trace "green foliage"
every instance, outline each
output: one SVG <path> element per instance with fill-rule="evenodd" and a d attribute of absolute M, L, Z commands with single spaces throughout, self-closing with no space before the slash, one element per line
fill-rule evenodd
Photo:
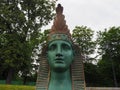
<path fill-rule="evenodd" d="M 0 90 L 35 90 L 35 87 L 33 86 L 24 86 L 12 85 L 0 85 Z"/>
<path fill-rule="evenodd" d="M 95 47 L 95 42 L 92 40 L 93 36 L 93 31 L 89 28 L 85 27 L 87 26 L 83 26 L 79 27 L 81 26 L 76 26 L 74 30 L 73 31 L 73 35 L 72 33 L 73 39 L 73 41 L 79 45 L 81 52 L 83 55 L 85 59 L 85 61 L 89 61 L 93 58 L 89 58 L 91 57 L 88 55 L 93 54 Z"/>
<path fill-rule="evenodd" d="M 119 66 L 120 60 L 119 61 L 120 55 L 120 41 L 119 43 L 120 39 L 120 27 L 112 27 L 107 30 L 106 28 L 105 31 L 101 32 L 98 32 L 98 37 L 97 41 L 99 46 L 98 51 L 102 57 L 102 58 L 101 62 L 100 60 L 98 64 L 102 73 L 104 73 L 105 76 L 103 77 L 106 77 L 106 75 L 108 79 L 112 79 L 109 81 L 113 84 L 112 85 L 118 86 L 118 83 L 120 83 L 120 70 L 119 72 L 120 68 L 120 64 Z M 106 78 L 104 79 L 108 80 Z"/>
<path fill-rule="evenodd" d="M 22 74 L 26 75 L 30 74 L 30 71 L 34 65 L 32 64 L 30 64 L 34 62 L 34 55 L 35 54 L 39 44 L 41 42 L 39 38 L 40 36 L 41 38 L 41 32 L 40 28 L 44 25 L 46 25 L 53 19 L 54 13 L 53 13 L 56 1 L 55 0 L 49 1 L 51 0 L 1 0 L 0 3 L 0 52 L 0 65 L 2 70 L 0 70 L 1 72 L 6 71 L 7 71 L 6 73 L 10 71 L 11 68 L 13 72 L 14 70 L 14 73 L 18 73 L 18 71 L 21 71 Z M 8 75 L 10 75 L 9 72 Z"/>
<path fill-rule="evenodd" d="M 41 33 L 41 37 L 39 38 L 40 40 L 40 44 L 44 44 L 48 42 L 47 40 L 48 38 L 49 32 L 50 30 L 48 28 L 46 31 L 45 29 L 43 33 Z"/>
<path fill-rule="evenodd" d="M 13 80 L 11 83 L 11 85 L 23 85 L 23 81 L 17 80 L 18 81 Z M 36 84 L 36 82 L 27 81 L 26 84 L 28 86 L 35 86 Z M 0 84 L 3 85 L 7 84 L 6 83 L 6 81 L 4 80 L 0 80 Z"/>
<path fill-rule="evenodd" d="M 119 43 L 120 39 L 120 27 L 111 27 L 108 31 L 107 29 L 103 32 L 99 32 L 97 41 L 100 46 L 99 47 L 99 52 L 103 57 L 103 55 L 107 57 L 110 57 L 108 58 L 110 61 L 110 58 L 112 59 L 114 64 L 117 65 L 118 65 L 118 69 L 119 67 L 118 63 L 120 63 L 119 59 L 120 57 L 120 41 Z"/>
<path fill-rule="evenodd" d="M 111 27 L 108 31 L 106 28 L 104 32 L 99 31 L 101 32 L 98 32 L 98 37 L 97 41 L 100 46 L 99 49 L 101 50 L 101 54 L 108 54 L 106 53 L 110 54 L 111 52 L 111 56 L 114 57 L 119 56 L 120 54 L 120 41 L 119 43 L 120 39 L 120 27 Z"/>
<path fill-rule="evenodd" d="M 84 63 L 84 70 L 85 74 L 86 86 L 89 87 L 99 87 L 103 85 L 102 82 L 103 84 L 102 80 L 102 76 L 101 78 L 102 73 L 99 72 L 98 66 L 91 63 Z"/>
<path fill-rule="evenodd" d="M 113 75 L 113 74 L 111 66 L 111 61 L 107 61 L 110 59 L 105 56 L 106 57 L 102 58 L 103 59 L 99 61 L 98 64 L 98 71 L 100 72 L 101 80 L 102 84 L 101 82 L 101 86 L 112 87 L 114 86 Z"/>

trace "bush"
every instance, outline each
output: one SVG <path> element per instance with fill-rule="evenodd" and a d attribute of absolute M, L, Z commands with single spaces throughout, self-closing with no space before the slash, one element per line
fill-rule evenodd
<path fill-rule="evenodd" d="M 14 79 L 11 83 L 11 85 L 23 85 L 23 81 L 14 81 Z M 26 85 L 35 86 L 36 84 L 36 82 L 26 82 L 25 86 Z M 6 84 L 6 81 L 4 80 L 0 80 L 0 84 Z"/>
<path fill-rule="evenodd" d="M 35 90 L 35 87 L 33 86 L 29 86 L 17 85 L 0 85 L 0 90 Z"/>

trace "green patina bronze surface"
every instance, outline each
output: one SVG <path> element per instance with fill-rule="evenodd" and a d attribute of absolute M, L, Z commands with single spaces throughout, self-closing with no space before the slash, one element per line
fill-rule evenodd
<path fill-rule="evenodd" d="M 47 90 L 73 90 L 70 88 L 72 88 L 70 72 L 70 66 L 72 62 L 74 57 L 73 50 L 71 44 L 66 41 L 60 40 L 54 40 L 56 41 L 51 41 L 53 42 L 49 43 L 48 48 L 47 59 L 49 63 L 50 67 L 50 72 L 51 70 L 50 74 L 49 89 Z"/>

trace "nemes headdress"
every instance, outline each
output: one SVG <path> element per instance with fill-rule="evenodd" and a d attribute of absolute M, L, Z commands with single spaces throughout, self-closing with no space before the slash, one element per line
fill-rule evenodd
<path fill-rule="evenodd" d="M 67 25 L 66 26 L 66 21 L 63 19 L 65 18 L 63 14 L 63 8 L 59 3 L 56 9 L 56 18 L 55 16 L 54 22 L 49 34 L 48 41 L 49 42 L 56 40 L 64 40 L 73 44 L 73 45 L 72 45 L 75 52 L 75 57 L 72 64 L 70 68 L 71 72 L 72 86 L 72 90 L 85 90 L 85 85 L 84 72 L 82 59 L 82 55 L 81 55 L 79 47 L 72 42 L 71 35 Z M 37 79 L 36 86 L 36 90 L 48 90 L 49 78 L 50 78 L 49 74 L 50 76 L 49 71 L 50 73 L 49 67 L 46 56 L 46 53 L 42 53 L 42 55 L 40 57 L 40 63 Z"/>

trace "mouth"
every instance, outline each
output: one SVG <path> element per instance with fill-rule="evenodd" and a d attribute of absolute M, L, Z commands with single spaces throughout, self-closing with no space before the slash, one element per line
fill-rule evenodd
<path fill-rule="evenodd" d="M 63 59 L 61 58 L 57 58 L 56 60 L 55 58 L 55 63 L 64 63 Z"/>

